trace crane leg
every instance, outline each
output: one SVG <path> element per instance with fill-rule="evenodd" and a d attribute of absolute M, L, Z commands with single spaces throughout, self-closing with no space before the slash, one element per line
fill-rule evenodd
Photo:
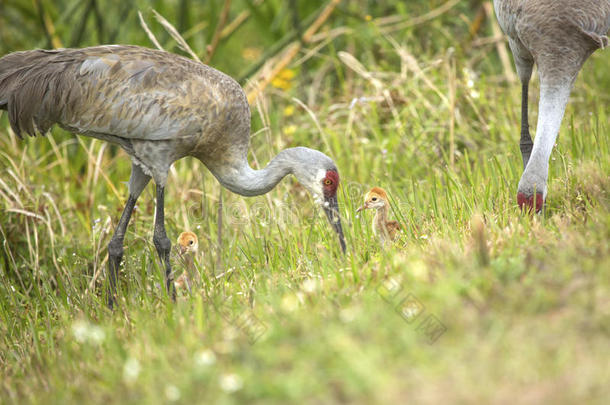
<path fill-rule="evenodd" d="M 528 163 L 533 147 L 532 139 L 529 132 L 528 115 L 528 94 L 529 82 L 531 78 L 534 63 L 534 59 L 531 53 L 518 38 L 509 37 L 509 45 L 514 58 L 516 70 L 522 85 L 521 121 L 521 126 L 520 149 L 522 156 L 524 171 Z"/>
<path fill-rule="evenodd" d="M 171 269 L 170 258 L 171 242 L 167 236 L 164 223 L 164 187 L 157 185 L 156 191 L 157 203 L 155 219 L 153 242 L 164 267 L 165 271 L 166 290 L 174 302 L 176 299 L 176 291 L 173 281 L 173 277 Z"/>
<path fill-rule="evenodd" d="M 107 288 L 107 303 L 109 308 L 113 309 L 116 298 L 118 273 L 124 250 L 123 244 L 126 231 L 129 221 L 137 200 L 142 191 L 149 181 L 150 177 L 143 173 L 139 166 L 133 164 L 129 185 L 129 197 L 113 236 L 108 245 L 108 276 L 109 280 Z"/>
<path fill-rule="evenodd" d="M 523 166 L 524 170 L 525 170 L 531 154 L 533 148 L 533 144 L 531 136 L 529 131 L 528 116 L 528 96 L 529 78 L 528 81 L 524 81 L 522 84 L 522 94 L 521 117 L 521 128 L 520 149 L 522 154 Z"/>
<path fill-rule="evenodd" d="M 108 270 L 109 282 L 107 294 L 107 301 L 108 305 L 112 310 L 116 297 L 116 288 L 119 268 L 123 255 L 123 243 L 126 230 L 128 224 L 137 199 L 137 197 L 130 194 L 114 234 L 108 246 L 108 253 L 109 257 L 108 264 Z"/>
<path fill-rule="evenodd" d="M 529 209 L 535 208 L 535 212 L 541 212 L 546 196 L 549 164 L 549 160 L 558 134 L 570 93 L 572 81 L 567 80 L 558 84 L 548 84 L 546 78 L 541 75 L 539 110 L 535 142 L 529 162 L 520 179 L 518 189 L 518 202 L 521 207 L 525 206 Z"/>

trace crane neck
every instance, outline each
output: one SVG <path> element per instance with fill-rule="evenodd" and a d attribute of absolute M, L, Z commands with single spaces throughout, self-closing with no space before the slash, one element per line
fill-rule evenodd
<path fill-rule="evenodd" d="M 207 165 L 210 170 L 221 184 L 228 189 L 233 192 L 243 196 L 255 196 L 265 194 L 271 190 L 286 176 L 293 173 L 298 163 L 298 161 L 292 152 L 294 148 L 290 148 L 282 151 L 272 159 L 266 167 L 260 170 L 256 170 L 250 167 L 246 158 L 240 164 L 233 166 L 219 165 L 221 166 Z"/>

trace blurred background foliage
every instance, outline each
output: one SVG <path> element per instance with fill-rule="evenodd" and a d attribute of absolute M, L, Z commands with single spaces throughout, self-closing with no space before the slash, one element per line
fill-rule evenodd
<path fill-rule="evenodd" d="M 153 47 L 138 19 L 138 11 L 142 12 L 145 19 L 162 46 L 168 51 L 185 54 L 172 38 L 153 17 L 153 9 L 170 21 L 187 41 L 193 50 L 204 60 L 220 24 L 218 44 L 209 64 L 244 82 L 267 60 L 277 54 L 288 42 L 300 38 L 326 3 L 321 1 L 293 0 L 157 0 L 150 1 L 85 0 L 0 0 L 0 54 L 34 48 L 82 47 L 103 44 L 134 44 Z M 396 53 L 387 51 L 392 47 L 380 34 L 390 34 L 400 42 L 405 41 L 415 45 L 418 53 L 432 54 L 454 47 L 461 50 L 473 34 L 464 29 L 461 37 L 455 37 L 455 25 L 476 24 L 482 1 L 478 0 L 463 1 L 427 0 L 393 1 L 347 0 L 339 3 L 324 28 L 325 33 L 343 27 L 328 36 L 321 35 L 316 42 L 320 45 L 319 53 L 300 64 L 302 71 L 298 78 L 299 84 L 310 84 L 314 68 L 338 63 L 333 51 L 347 49 L 352 53 L 383 65 L 396 63 Z M 405 23 L 415 16 L 424 15 L 434 9 L 452 7 L 452 12 L 433 21 L 434 27 L 443 29 L 431 31 L 429 25 L 416 24 L 411 26 Z M 340 82 L 344 72 L 338 69 L 332 79 Z"/>

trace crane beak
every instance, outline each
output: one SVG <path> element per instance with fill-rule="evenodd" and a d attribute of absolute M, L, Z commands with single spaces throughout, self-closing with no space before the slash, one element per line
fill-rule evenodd
<path fill-rule="evenodd" d="M 323 207 L 326 215 L 331 225 L 335 231 L 338 235 L 342 251 L 344 254 L 346 251 L 346 244 L 339 215 L 338 202 L 336 195 L 324 197 L 324 202 Z"/>

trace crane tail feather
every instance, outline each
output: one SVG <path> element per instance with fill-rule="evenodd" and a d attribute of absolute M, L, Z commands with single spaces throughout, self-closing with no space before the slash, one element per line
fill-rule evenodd
<path fill-rule="evenodd" d="M 59 53 L 55 51 L 34 50 L 12 53 L 0 59 L 0 109 L 8 111 L 9 123 L 14 132 L 21 138 L 23 132 L 35 137 L 37 133 L 45 134 L 56 121 L 60 113 L 62 104 L 62 83 L 71 83 L 64 80 L 63 76 L 66 72 L 66 61 L 57 60 Z"/>
<path fill-rule="evenodd" d="M 593 43 L 595 47 L 600 49 L 604 49 L 608 47 L 609 41 L 608 37 L 604 35 L 601 35 L 597 33 L 589 31 L 584 31 L 583 29 L 583 32 Z"/>

